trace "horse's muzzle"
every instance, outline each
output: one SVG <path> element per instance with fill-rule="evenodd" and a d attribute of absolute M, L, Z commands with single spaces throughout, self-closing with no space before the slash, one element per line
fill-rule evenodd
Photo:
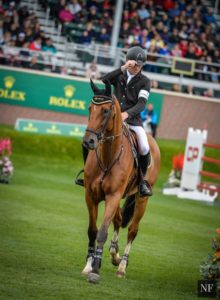
<path fill-rule="evenodd" d="M 98 143 L 97 136 L 93 134 L 89 134 L 89 136 L 87 136 L 87 133 L 83 138 L 83 145 L 89 150 L 94 150 L 97 146 L 97 141 Z"/>

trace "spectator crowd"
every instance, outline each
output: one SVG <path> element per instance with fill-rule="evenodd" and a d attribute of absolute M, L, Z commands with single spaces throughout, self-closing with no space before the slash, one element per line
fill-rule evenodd
<path fill-rule="evenodd" d="M 197 75 L 197 79 L 218 82 L 220 77 L 204 73 L 208 71 L 215 72 L 219 72 L 218 68 L 208 64 L 212 63 L 220 64 L 220 33 L 213 13 L 213 9 L 204 5 L 205 1 L 199 0 L 156 0 L 154 1 L 127 1 L 127 5 L 124 11 L 121 32 L 120 31 L 121 45 L 124 47 L 129 47 L 132 45 L 139 45 L 146 49 L 150 54 L 147 61 L 156 61 L 157 57 L 152 54 L 159 54 L 163 57 L 168 55 L 173 56 L 199 60 L 207 63 L 207 65 L 199 64 L 195 66 L 205 72 Z M 158 72 L 158 69 L 153 65 L 148 64 L 145 70 Z M 159 59 L 163 62 L 165 60 Z"/>
<path fill-rule="evenodd" d="M 214 15 L 213 8 L 205 6 L 205 0 L 125 0 L 120 32 L 119 46 L 125 48 L 136 45 L 143 47 L 151 54 L 159 54 L 162 56 L 173 56 L 199 60 L 208 64 L 198 64 L 197 68 L 205 72 L 199 74 L 197 79 L 219 82 L 219 75 L 203 74 L 207 71 L 215 73 L 219 71 L 216 66 L 208 65 L 212 63 L 220 64 L 220 30 Z M 113 24 L 113 18 L 116 5 L 116 1 L 112 0 L 95 1 L 61 0 L 57 4 L 53 9 L 53 14 L 65 27 L 70 23 L 79 24 L 80 27 L 85 24 L 84 28 L 78 42 L 86 45 L 92 42 L 100 43 L 106 45 L 110 44 Z M 146 71 L 157 72 L 160 71 L 152 65 L 148 65 Z M 147 59 L 153 62 L 159 59 L 156 56 L 152 55 Z"/>
<path fill-rule="evenodd" d="M 198 60 L 206 64 L 201 64 L 197 63 L 196 68 L 204 71 L 196 75 L 198 80 L 208 80 L 214 82 L 220 82 L 219 68 L 211 63 L 220 64 L 220 30 L 212 8 L 205 5 L 205 0 L 125 0 L 121 24 L 118 47 L 127 48 L 135 45 L 139 45 L 148 51 L 148 62 L 145 68 L 146 71 L 157 72 L 161 71 L 150 62 L 155 62 L 159 58 L 153 54 L 161 55 L 160 61 L 164 62 L 163 57 L 169 56 L 181 57 Z M 81 33 L 78 37 L 78 42 L 85 45 L 95 42 L 105 45 L 110 45 L 110 43 L 116 6 L 116 0 L 57 0 L 57 2 L 51 6 L 51 14 L 58 22 L 62 24 L 64 30 L 66 26 L 75 25 L 79 27 Z M 0 46 L 21 47 L 23 55 L 28 55 L 26 49 L 56 53 L 57 51 L 50 37 L 46 36 L 40 26 L 36 16 L 33 12 L 29 11 L 27 7 L 19 5 L 20 0 L 8 1 L 0 0 Z M 11 65 L 22 64 L 11 56 L 7 59 L 0 52 L 0 63 Z M 40 68 L 35 59 L 25 67 Z M 43 5 L 47 5 L 48 1 L 40 0 Z"/>
<path fill-rule="evenodd" d="M 16 56 L 17 52 L 10 51 L 4 55 L 1 47 L 0 52 L 0 63 L 2 64 L 19 67 L 20 66 L 25 67 L 29 67 L 33 69 L 41 69 L 42 65 L 37 63 L 39 56 L 36 54 L 31 58 L 28 50 L 33 50 L 37 52 L 43 51 L 44 52 L 56 53 L 57 51 L 52 42 L 51 38 L 45 35 L 45 32 L 41 29 L 40 25 L 36 16 L 33 12 L 28 10 L 27 6 L 19 6 L 20 0 L 10 1 L 6 1 L 2 0 L 4 1 L 0 1 L 0 46 L 19 47 L 21 51 L 18 53 L 26 59 L 22 60 L 18 60 Z"/>

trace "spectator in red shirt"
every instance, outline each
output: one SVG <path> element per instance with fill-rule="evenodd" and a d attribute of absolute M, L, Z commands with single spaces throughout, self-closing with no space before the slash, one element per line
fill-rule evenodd
<path fill-rule="evenodd" d="M 183 56 L 184 58 L 185 56 L 188 51 L 188 41 L 186 40 L 182 40 L 181 42 L 180 40 L 179 46 L 182 52 Z"/>
<path fill-rule="evenodd" d="M 180 48 L 179 44 L 176 44 L 173 48 L 170 53 L 171 56 L 178 57 L 182 57 L 183 55 L 182 50 Z"/>
<path fill-rule="evenodd" d="M 103 5 L 103 9 L 106 10 L 110 10 L 111 8 L 111 4 L 109 0 L 104 0 L 103 4 L 101 5 Z"/>
<path fill-rule="evenodd" d="M 163 4 L 163 8 L 167 11 L 173 9 L 175 5 L 174 1 L 172 0 L 164 0 Z"/>
<path fill-rule="evenodd" d="M 195 46 L 195 54 L 197 58 L 197 59 L 203 55 L 203 50 L 197 43 Z"/>
<path fill-rule="evenodd" d="M 42 39 L 39 37 L 38 37 L 29 45 L 29 49 L 32 50 L 37 51 L 41 51 L 42 47 Z"/>

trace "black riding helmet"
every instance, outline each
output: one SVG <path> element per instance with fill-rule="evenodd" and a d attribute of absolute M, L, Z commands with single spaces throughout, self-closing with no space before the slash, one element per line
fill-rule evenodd
<path fill-rule="evenodd" d="M 126 58 L 128 60 L 135 60 L 139 66 L 143 66 L 143 65 L 146 60 L 146 53 L 144 49 L 138 46 L 133 46 L 135 47 L 130 48 L 127 53 Z"/>

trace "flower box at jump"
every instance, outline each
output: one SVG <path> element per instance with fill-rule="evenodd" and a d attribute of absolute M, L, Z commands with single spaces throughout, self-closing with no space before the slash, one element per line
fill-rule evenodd
<path fill-rule="evenodd" d="M 11 140 L 9 139 L 0 139 L 0 183 L 4 183 L 8 184 L 9 183 L 11 178 L 13 175 L 13 173 L 14 169 L 11 161 L 10 158 L 12 152 L 11 149 Z"/>

